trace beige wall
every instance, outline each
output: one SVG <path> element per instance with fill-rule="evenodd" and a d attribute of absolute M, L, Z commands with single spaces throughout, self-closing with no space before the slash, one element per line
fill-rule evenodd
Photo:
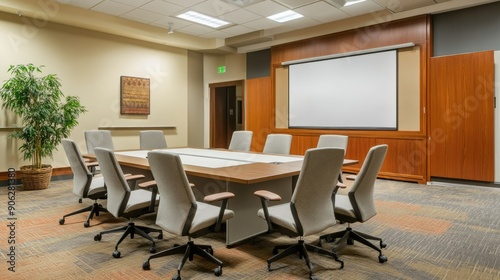
<path fill-rule="evenodd" d="M 61 80 L 63 92 L 67 95 L 77 95 L 89 111 L 79 118 L 80 125 L 72 132 L 71 136 L 79 145 L 82 152 L 86 152 L 82 131 L 103 126 L 146 126 L 169 125 L 176 126 L 176 130 L 165 130 L 168 146 L 186 146 L 187 142 L 188 62 L 186 50 L 159 45 L 52 23 L 37 24 L 29 18 L 0 13 L 0 33 L 2 37 L 0 41 L 0 81 L 10 78 L 6 72 L 9 65 L 31 63 L 38 65 L 46 65 L 44 72 L 57 74 Z M 120 79 L 121 75 L 149 78 L 151 83 L 150 102 L 151 115 L 147 116 L 120 116 L 119 106 L 120 90 Z M 8 132 L 0 131 L 0 171 L 5 171 L 10 167 L 18 168 L 22 163 L 17 151 L 18 143 L 7 138 Z M 115 149 L 124 149 L 139 148 L 138 130 L 112 131 Z M 68 166 L 66 158 L 61 147 L 52 160 L 46 158 L 45 162 L 52 163 L 54 167 Z M 3 110 L 0 114 L 0 127 L 8 126 L 13 122 Z"/>

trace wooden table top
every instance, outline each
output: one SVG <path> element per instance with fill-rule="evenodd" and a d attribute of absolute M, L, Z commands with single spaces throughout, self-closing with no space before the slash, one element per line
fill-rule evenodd
<path fill-rule="evenodd" d="M 269 163 L 255 162 L 247 164 L 227 167 L 215 168 L 183 164 L 186 174 L 194 176 L 214 179 L 218 180 L 227 181 L 243 184 L 252 184 L 299 175 L 302 165 L 302 159 L 297 161 L 281 163 Z M 116 154 L 115 154 L 117 161 L 122 165 L 146 170 L 150 170 L 150 167 L 147 158 L 145 158 Z M 350 165 L 358 163 L 357 160 L 344 159 L 343 165 Z M 87 154 L 83 157 L 95 160 L 95 155 L 91 154 Z M 299 157 L 297 156 L 289 155 L 292 157 Z"/>

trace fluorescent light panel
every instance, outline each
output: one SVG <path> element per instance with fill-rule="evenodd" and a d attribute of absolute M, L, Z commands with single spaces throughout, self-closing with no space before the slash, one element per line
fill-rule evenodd
<path fill-rule="evenodd" d="M 289 10 L 287 11 L 272 15 L 268 17 L 267 18 L 275 21 L 280 23 L 285 22 L 299 18 L 303 17 L 304 16 L 291 10 Z"/>
<path fill-rule="evenodd" d="M 356 0 L 352 1 L 346 1 L 346 2 L 344 6 L 348 6 L 360 3 L 365 1 L 367 0 Z"/>
<path fill-rule="evenodd" d="M 218 28 L 222 26 L 227 25 L 230 23 L 216 18 L 214 18 L 197 12 L 191 11 L 189 11 L 182 14 L 175 16 L 177 17 L 197 23 L 201 24 L 215 28 Z"/>

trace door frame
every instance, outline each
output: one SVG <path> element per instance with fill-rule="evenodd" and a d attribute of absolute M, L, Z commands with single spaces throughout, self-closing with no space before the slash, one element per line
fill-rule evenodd
<path fill-rule="evenodd" d="M 216 106 L 216 99 L 217 97 L 215 93 L 217 88 L 224 87 L 236 86 L 236 88 L 241 88 L 242 108 L 242 129 L 245 129 L 245 80 L 235 80 L 231 81 L 216 83 L 209 83 L 210 94 L 209 99 L 210 97 L 210 115 L 209 113 L 210 118 L 209 141 L 209 147 L 211 148 L 216 139 L 217 136 L 215 132 L 215 127 L 216 111 L 217 113 Z"/>

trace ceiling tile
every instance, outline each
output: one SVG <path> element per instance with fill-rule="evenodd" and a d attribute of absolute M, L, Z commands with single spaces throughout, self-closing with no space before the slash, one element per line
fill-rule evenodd
<path fill-rule="evenodd" d="M 151 0 L 114 0 L 112 1 L 117 2 L 128 5 L 128 6 L 139 7 L 149 2 L 151 2 Z"/>
<path fill-rule="evenodd" d="M 104 0 L 58 0 L 56 1 L 63 4 L 67 4 L 77 6 L 82 8 L 89 9 L 103 1 Z"/>
<path fill-rule="evenodd" d="M 320 2 L 322 1 L 314 0 L 277 0 L 275 1 L 291 9 L 295 9 L 306 5 L 311 4 L 315 2 Z"/>
<path fill-rule="evenodd" d="M 261 30 L 273 28 L 278 27 L 280 24 L 276 22 L 266 18 L 264 18 L 254 21 L 248 22 L 242 25 L 255 30 Z"/>
<path fill-rule="evenodd" d="M 235 36 L 248 33 L 255 31 L 255 29 L 252 29 L 248 27 L 240 25 L 236 25 L 229 27 L 222 30 L 223 31 L 231 36 Z"/>
<path fill-rule="evenodd" d="M 135 9 L 135 7 L 120 3 L 108 0 L 106 0 L 93 7 L 91 10 L 108 14 L 118 16 L 118 15 L 122 15 L 134 9 Z"/>
<path fill-rule="evenodd" d="M 174 4 L 187 8 L 187 7 L 191 7 L 207 0 L 163 0 L 161 1 L 166 2 Z"/>
<path fill-rule="evenodd" d="M 184 7 L 170 3 L 165 2 L 160 0 L 156 0 L 148 3 L 140 7 L 142 9 L 157 13 L 164 15 L 168 15 L 169 16 L 177 14 L 179 12 L 184 9 Z"/>
<path fill-rule="evenodd" d="M 296 9 L 295 11 L 305 16 L 323 23 L 334 21 L 346 18 L 349 16 L 342 11 L 333 6 L 322 1 Z"/>
<path fill-rule="evenodd" d="M 136 20 L 142 22 L 151 23 L 159 20 L 166 16 L 143 9 L 135 9 L 121 16 L 130 19 Z"/>
<path fill-rule="evenodd" d="M 385 9 L 385 8 L 378 4 L 374 2 L 370 1 L 367 1 L 348 6 L 342 7 L 340 9 L 347 14 L 351 16 L 356 16 L 364 14 L 367 14 Z"/>
<path fill-rule="evenodd" d="M 193 35 L 198 36 L 202 34 L 209 33 L 214 31 L 214 29 L 197 24 L 192 24 L 185 27 L 178 29 L 179 32 L 185 33 Z"/>
<path fill-rule="evenodd" d="M 248 8 L 245 8 L 249 11 L 262 16 L 265 17 L 278 13 L 283 12 L 288 10 L 288 8 L 282 5 L 281 5 L 269 0 L 262 2 L 246 7 Z"/>
<path fill-rule="evenodd" d="M 238 10 L 233 11 L 219 17 L 219 18 L 233 23 L 240 24 L 247 22 L 256 20 L 261 18 L 262 17 L 256 14 L 242 9 L 238 9 Z"/>
<path fill-rule="evenodd" d="M 222 15 L 226 14 L 239 8 L 221 1 L 205 1 L 201 3 L 191 7 L 189 8 L 191 9 L 209 16 L 218 17 Z"/>

